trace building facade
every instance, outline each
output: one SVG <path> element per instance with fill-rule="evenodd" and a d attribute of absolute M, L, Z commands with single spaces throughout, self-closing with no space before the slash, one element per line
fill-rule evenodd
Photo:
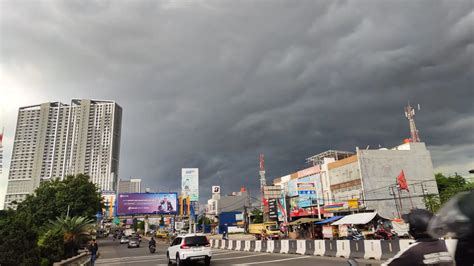
<path fill-rule="evenodd" d="M 420 142 L 416 143 L 409 142 L 390 149 L 383 148 L 374 150 L 362 150 L 356 149 L 356 153 L 345 152 L 345 156 L 340 158 L 336 156 L 329 156 L 329 152 L 322 153 L 314 161 L 320 164 L 274 180 L 274 185 L 280 186 L 289 200 L 288 208 L 290 217 L 314 215 L 315 201 L 308 200 L 308 195 L 300 192 L 302 182 L 314 182 L 316 191 L 314 197 L 322 208 L 318 208 L 324 216 L 330 216 L 337 212 L 375 211 L 381 216 L 387 218 L 395 218 L 416 208 L 426 208 L 423 199 L 428 195 L 438 194 L 430 152 L 426 148 L 425 144 Z M 409 190 L 399 190 L 397 183 L 397 178 L 403 171 Z"/>
<path fill-rule="evenodd" d="M 17 203 L 22 201 L 38 187 L 41 181 L 82 173 L 90 176 L 92 182 L 96 184 L 103 191 L 115 191 L 116 182 L 118 173 L 121 131 L 122 109 L 118 104 L 112 101 L 81 100 L 73 99 L 69 105 L 58 102 L 53 102 L 23 107 L 19 108 L 17 123 L 11 160 L 5 204 L 5 208 L 15 208 Z"/>
<path fill-rule="evenodd" d="M 136 179 L 131 178 L 130 180 L 124 180 L 120 179 L 118 182 L 118 193 L 141 193 L 141 179 L 134 178 Z"/>
<path fill-rule="evenodd" d="M 234 192 L 228 195 L 222 196 L 219 194 L 213 194 L 211 199 L 209 199 L 206 208 L 206 215 L 211 218 L 215 217 L 224 212 L 244 211 L 245 207 L 250 207 L 250 202 L 249 195 L 247 190 L 242 188 L 240 192 Z"/>

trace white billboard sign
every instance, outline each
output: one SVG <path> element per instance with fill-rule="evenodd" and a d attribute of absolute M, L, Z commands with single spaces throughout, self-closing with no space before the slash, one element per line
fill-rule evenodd
<path fill-rule="evenodd" d="M 220 196 L 220 186 L 212 186 L 212 194 L 219 194 Z"/>
<path fill-rule="evenodd" d="M 199 201 L 199 169 L 197 168 L 182 168 L 182 180 L 181 185 L 182 195 L 186 197 L 190 195 L 190 201 Z"/>

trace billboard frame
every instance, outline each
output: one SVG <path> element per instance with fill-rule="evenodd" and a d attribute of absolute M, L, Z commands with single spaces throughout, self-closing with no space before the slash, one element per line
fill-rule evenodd
<path fill-rule="evenodd" d="M 179 214 L 179 193 L 177 192 L 157 192 L 153 193 L 118 193 L 116 199 L 116 216 L 127 216 L 146 215 L 175 215 Z M 125 195 L 123 194 L 130 195 L 148 195 L 152 194 L 163 195 L 168 195 L 172 194 L 175 195 L 176 199 L 176 207 L 174 211 L 172 212 L 166 212 L 158 213 L 160 212 L 148 213 L 141 213 L 139 212 L 131 214 L 124 213 L 120 213 L 119 211 L 120 207 L 120 195 Z"/>

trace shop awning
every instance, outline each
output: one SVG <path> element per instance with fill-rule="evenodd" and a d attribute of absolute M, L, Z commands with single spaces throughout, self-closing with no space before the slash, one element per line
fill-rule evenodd
<path fill-rule="evenodd" d="M 377 214 L 376 212 L 372 212 L 368 213 L 360 213 L 349 215 L 348 215 L 333 223 L 331 224 L 334 225 L 353 224 L 366 224 L 374 219 Z"/>
<path fill-rule="evenodd" d="M 323 224 L 330 223 L 342 218 L 344 216 L 334 216 L 332 217 L 331 217 L 322 221 L 317 222 L 314 224 Z"/>
<path fill-rule="evenodd" d="M 301 218 L 299 219 L 289 223 L 289 225 L 297 225 L 307 223 L 311 223 L 319 220 L 315 218 Z"/>

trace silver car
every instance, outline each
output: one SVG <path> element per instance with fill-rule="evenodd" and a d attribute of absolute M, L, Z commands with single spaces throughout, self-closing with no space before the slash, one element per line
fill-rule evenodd
<path fill-rule="evenodd" d="M 139 238 L 133 237 L 134 238 L 130 238 L 128 244 L 128 248 L 137 247 L 137 249 L 140 245 L 140 241 Z"/>

